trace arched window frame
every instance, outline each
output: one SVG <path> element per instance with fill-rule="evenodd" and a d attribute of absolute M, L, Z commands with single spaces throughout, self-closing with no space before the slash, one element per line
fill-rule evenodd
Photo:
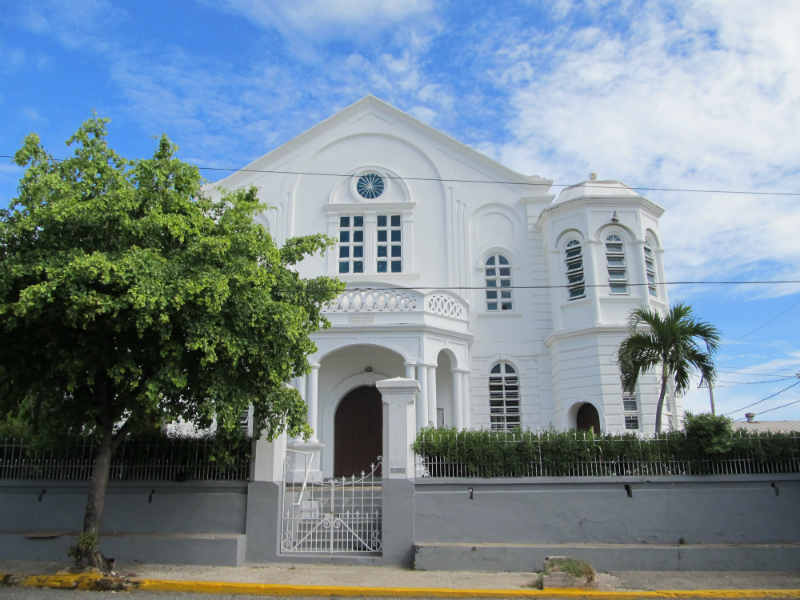
<path fill-rule="evenodd" d="M 503 360 L 496 363 L 490 368 L 489 379 L 490 426 L 493 431 L 511 431 L 521 427 L 521 400 L 519 375 L 517 367 L 508 361 Z"/>
<path fill-rule="evenodd" d="M 654 245 L 649 237 L 647 237 L 643 246 L 643 250 L 645 263 L 645 268 L 649 293 L 651 297 L 658 298 L 658 275 L 655 249 Z"/>
<path fill-rule="evenodd" d="M 512 268 L 512 262 L 504 252 L 492 252 L 485 260 L 483 266 L 484 270 L 485 292 L 485 304 L 487 312 L 493 312 L 514 311 Z"/>
<path fill-rule="evenodd" d="M 567 241 L 565 245 L 565 269 L 567 285 L 567 294 L 568 302 L 586 297 L 585 278 L 585 269 L 583 251 L 583 247 L 579 239 L 573 238 Z"/>
<path fill-rule="evenodd" d="M 613 231 L 607 233 L 605 240 L 606 263 L 607 267 L 609 286 L 609 293 L 612 295 L 625 295 L 629 293 L 628 278 L 628 269 L 626 257 L 625 244 L 623 236 L 617 232 Z"/>

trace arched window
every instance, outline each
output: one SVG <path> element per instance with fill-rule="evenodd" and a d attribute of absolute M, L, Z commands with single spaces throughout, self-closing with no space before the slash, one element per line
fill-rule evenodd
<path fill-rule="evenodd" d="M 486 307 L 488 311 L 496 311 L 500 310 L 507 311 L 513 310 L 511 269 L 509 260 L 501 254 L 494 254 L 487 258 L 485 265 L 486 295 Z"/>
<path fill-rule="evenodd" d="M 610 294 L 627 294 L 628 290 L 627 272 L 625 259 L 624 246 L 623 242 L 620 236 L 616 234 L 610 234 L 606 239 L 606 253 L 610 290 Z"/>
<path fill-rule="evenodd" d="M 569 301 L 585 297 L 585 285 L 583 261 L 581 244 L 578 240 L 573 239 L 566 244 L 565 253 L 568 296 Z"/>
<path fill-rule="evenodd" d="M 658 296 L 655 256 L 651 245 L 650 240 L 645 240 L 644 251 L 647 281 L 650 295 L 657 298 Z"/>
<path fill-rule="evenodd" d="M 514 367 L 509 363 L 502 361 L 491 368 L 489 381 L 490 413 L 491 430 L 500 431 L 510 431 L 520 426 L 520 402 L 519 379 Z"/>

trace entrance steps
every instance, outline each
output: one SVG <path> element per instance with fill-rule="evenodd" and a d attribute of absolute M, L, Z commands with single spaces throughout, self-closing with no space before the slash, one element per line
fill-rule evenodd
<path fill-rule="evenodd" d="M 430 571 L 442 570 L 527 572 L 540 571 L 546 556 L 565 556 L 585 560 L 599 571 L 771 571 L 800 569 L 800 543 L 766 544 L 695 544 L 677 545 L 635 544 L 511 544 L 424 543 L 415 545 L 414 569 Z"/>

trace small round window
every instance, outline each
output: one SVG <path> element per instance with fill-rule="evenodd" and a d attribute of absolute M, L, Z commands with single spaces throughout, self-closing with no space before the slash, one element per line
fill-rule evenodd
<path fill-rule="evenodd" d="M 359 194 L 366 199 L 373 199 L 378 197 L 383 193 L 385 186 L 383 179 L 376 174 L 371 173 L 361 176 L 358 180 L 356 188 Z"/>

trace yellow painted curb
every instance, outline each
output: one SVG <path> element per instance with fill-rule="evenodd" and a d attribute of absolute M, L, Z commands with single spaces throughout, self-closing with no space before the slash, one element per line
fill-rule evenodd
<path fill-rule="evenodd" d="M 275 596 L 353 597 L 413 597 L 458 598 L 588 598 L 600 600 L 629 600 L 633 598 L 686 598 L 709 599 L 775 598 L 800 598 L 800 589 L 772 590 L 696 590 L 636 591 L 597 591 L 581 589 L 515 590 L 435 588 L 404 588 L 296 585 L 137 579 L 126 580 L 131 589 L 158 591 Z M 59 589 L 103 590 L 105 581 L 117 581 L 95 574 L 24 576 L 15 584 L 27 587 L 45 587 Z M 5 580 L 6 574 L 0 573 L 0 581 Z"/>
<path fill-rule="evenodd" d="M 728 590 L 625 592 L 608 592 L 579 589 L 520 590 L 499 590 L 436 588 L 399 588 L 332 586 L 316 586 L 188 581 L 132 579 L 131 583 L 138 584 L 138 589 L 160 591 L 281 596 L 360 597 L 425 597 L 448 598 L 531 598 L 556 597 L 575 598 L 582 597 L 606 600 L 641 598 L 800 598 L 800 590 Z"/>

